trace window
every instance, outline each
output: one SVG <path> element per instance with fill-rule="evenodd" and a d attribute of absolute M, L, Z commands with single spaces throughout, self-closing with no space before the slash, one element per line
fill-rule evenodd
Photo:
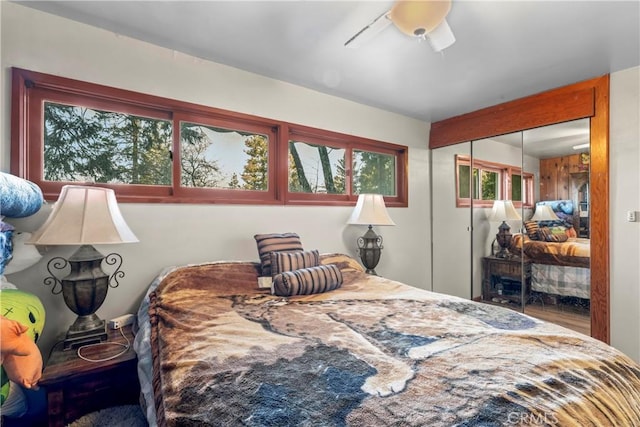
<path fill-rule="evenodd" d="M 491 207 L 494 200 L 512 200 L 517 208 L 523 206 L 533 207 L 533 185 L 534 181 L 533 174 L 525 173 L 518 167 L 476 159 L 473 159 L 473 166 L 469 156 L 461 155 L 455 155 L 456 167 L 456 207 L 471 207 L 471 194 L 473 194 L 473 205 L 481 207 Z"/>
<path fill-rule="evenodd" d="M 175 188 L 175 196 L 191 199 L 213 199 L 217 202 L 237 203 L 242 202 L 267 202 L 275 199 L 275 174 L 274 157 L 272 153 L 275 149 L 276 134 L 272 127 L 262 124 L 246 123 L 241 120 L 218 118 L 175 112 L 174 121 L 180 130 L 175 159 L 180 184 Z"/>
<path fill-rule="evenodd" d="M 30 180 L 40 186 L 48 200 L 56 199 L 62 186 L 71 183 L 96 184 L 114 189 L 120 201 L 137 202 L 163 202 L 350 205 L 355 203 L 358 193 L 369 192 L 382 193 L 388 206 L 407 206 L 407 147 L 277 121 L 14 68 L 12 98 L 12 173 Z"/>
<path fill-rule="evenodd" d="M 289 159 L 288 163 L 289 179 L 288 187 L 290 192 L 333 194 L 346 194 L 346 182 L 345 149 L 342 148 L 291 140 L 289 144 Z"/>
<path fill-rule="evenodd" d="M 287 166 L 288 176 L 288 191 L 287 198 L 290 202 L 303 203 L 321 198 L 326 201 L 356 200 L 358 194 L 365 193 L 383 194 L 387 205 L 401 205 L 406 189 L 406 147 L 378 143 L 361 138 L 343 136 L 329 132 L 296 126 L 289 130 Z"/>
<path fill-rule="evenodd" d="M 387 196 L 396 196 L 396 172 L 397 168 L 396 161 L 396 156 L 389 154 L 379 153 L 368 151 L 354 150 L 353 161 L 353 186 L 355 194 L 370 193 L 381 194 Z"/>
<path fill-rule="evenodd" d="M 169 120 L 145 117 L 59 103 L 44 100 L 44 180 L 54 182 L 91 182 L 113 184 L 171 185 L 171 146 L 172 124 Z"/>

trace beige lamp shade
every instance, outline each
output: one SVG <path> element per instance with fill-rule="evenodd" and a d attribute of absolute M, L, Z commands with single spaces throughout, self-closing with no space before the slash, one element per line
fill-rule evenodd
<path fill-rule="evenodd" d="M 531 219 L 533 221 L 550 221 L 559 219 L 553 210 L 550 205 L 537 205 L 535 212 Z"/>
<path fill-rule="evenodd" d="M 436 0 L 432 1 L 416 0 L 400 0 L 396 1 L 390 12 L 390 19 L 399 30 L 410 36 L 423 36 L 431 32 L 442 23 L 449 12 L 451 8 L 451 0 Z"/>
<path fill-rule="evenodd" d="M 388 214 L 384 201 L 383 196 L 379 194 L 360 194 L 355 207 L 347 223 L 354 225 L 395 225 L 395 224 Z"/>
<path fill-rule="evenodd" d="M 26 243 L 38 245 L 76 245 L 113 244 L 139 242 L 137 238 L 130 229 L 122 216 L 118 206 L 114 191 L 107 188 L 73 185 L 66 185 L 62 189 L 50 215 L 41 228 L 36 231 Z"/>
<path fill-rule="evenodd" d="M 492 210 L 489 216 L 489 221 L 495 222 L 506 221 L 510 221 L 521 220 L 521 217 L 513 205 L 512 201 L 508 200 L 496 200 L 493 205 Z"/>

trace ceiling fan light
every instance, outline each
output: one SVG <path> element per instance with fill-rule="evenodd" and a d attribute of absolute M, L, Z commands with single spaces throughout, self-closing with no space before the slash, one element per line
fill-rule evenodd
<path fill-rule="evenodd" d="M 426 34 L 428 34 L 441 24 L 451 9 L 451 0 L 431 0 L 427 1 L 421 0 L 398 0 L 392 8 L 389 14 L 390 19 L 399 30 L 408 35 L 414 37 L 422 37 Z"/>
<path fill-rule="evenodd" d="M 428 33 L 426 37 L 432 48 L 435 52 L 439 52 L 452 45 L 456 40 L 454 35 L 446 20 L 443 20 L 441 24 L 432 31 Z"/>

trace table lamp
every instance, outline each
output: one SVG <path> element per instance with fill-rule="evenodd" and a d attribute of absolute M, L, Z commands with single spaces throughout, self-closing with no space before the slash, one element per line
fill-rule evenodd
<path fill-rule="evenodd" d="M 506 221 L 522 221 L 520 216 L 514 207 L 512 201 L 508 200 L 496 200 L 493 205 L 492 210 L 489 216 L 489 221 L 494 222 L 502 222 L 498 229 L 499 230 L 496 235 L 496 239 L 500 247 L 500 249 L 495 256 L 499 258 L 510 258 L 514 256 L 509 250 L 511 243 L 512 234 L 510 232 L 510 227 Z"/>
<path fill-rule="evenodd" d="M 59 245 L 80 245 L 79 249 L 67 259 L 60 257 L 52 258 L 46 266 L 50 276 L 44 279 L 45 285 L 52 286 L 52 294 L 62 293 L 65 303 L 78 317 L 69 328 L 64 341 L 64 349 L 71 349 L 88 343 L 105 341 L 107 337 L 106 324 L 95 313 L 104 302 L 109 287 L 117 287 L 124 274 L 120 269 L 123 259 L 117 252 L 104 256 L 91 245 L 98 244 L 116 244 L 138 242 L 137 238 L 129 228 L 123 218 L 118 207 L 114 191 L 110 189 L 90 186 L 66 185 L 62 189 L 58 199 L 45 223 L 32 235 L 27 244 L 52 246 Z M 69 274 L 60 280 L 51 270 L 66 270 L 67 266 L 71 267 Z M 116 265 L 114 272 L 109 277 L 102 269 L 103 260 L 110 266 Z"/>
<path fill-rule="evenodd" d="M 532 215 L 531 221 L 538 221 L 536 222 L 545 221 L 554 221 L 559 219 L 553 210 L 550 205 L 536 205 L 536 209 L 533 216 Z"/>
<path fill-rule="evenodd" d="M 363 236 L 358 238 L 357 243 L 361 260 L 366 269 L 366 273 L 376 275 L 375 268 L 379 261 L 381 255 L 382 245 L 382 236 L 376 234 L 371 227 L 374 225 L 383 226 L 395 224 L 389 216 L 384 201 L 383 196 L 379 194 L 360 194 L 358 198 L 357 203 L 347 223 L 353 225 L 368 225 L 368 230 Z"/>

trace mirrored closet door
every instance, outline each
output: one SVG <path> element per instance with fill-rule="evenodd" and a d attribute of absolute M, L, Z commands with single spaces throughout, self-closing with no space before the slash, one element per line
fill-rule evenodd
<path fill-rule="evenodd" d="M 433 223 L 432 234 L 433 243 L 432 274 L 433 291 L 457 296 L 468 299 L 472 298 L 471 289 L 469 285 L 471 278 L 471 264 L 469 260 L 472 255 L 471 228 L 471 208 L 468 202 L 463 205 L 461 201 L 469 200 L 472 188 L 470 171 L 471 143 L 467 142 L 433 150 L 431 154 L 432 188 L 432 219 Z"/>
<path fill-rule="evenodd" d="M 433 254 L 432 265 L 434 290 L 511 308 L 571 328 L 609 343 L 608 172 L 608 75 L 495 106 L 432 124 L 430 142 L 432 152 Z"/>
<path fill-rule="evenodd" d="M 586 118 L 523 131 L 523 170 L 534 175 L 535 206 L 532 212 L 524 212 L 524 260 L 531 272 L 531 291 L 524 311 L 533 316 L 559 324 L 587 335 L 591 334 L 590 325 L 591 285 L 589 224 L 590 142 L 590 120 Z"/>
<path fill-rule="evenodd" d="M 432 160 L 434 182 L 433 189 L 434 249 L 434 290 L 509 308 L 590 335 L 589 148 L 590 144 L 589 119 L 577 120 L 440 148 L 433 151 Z M 460 262 L 469 252 L 470 262 Z M 466 285 L 468 278 L 471 284 L 470 290 Z"/>
<path fill-rule="evenodd" d="M 472 141 L 474 186 L 474 197 L 472 202 L 473 230 L 473 249 L 472 264 L 473 274 L 472 291 L 475 299 L 491 304 L 502 305 L 519 311 L 523 310 L 526 296 L 522 281 L 521 251 L 513 244 L 521 227 L 522 189 L 522 132 Z"/>

